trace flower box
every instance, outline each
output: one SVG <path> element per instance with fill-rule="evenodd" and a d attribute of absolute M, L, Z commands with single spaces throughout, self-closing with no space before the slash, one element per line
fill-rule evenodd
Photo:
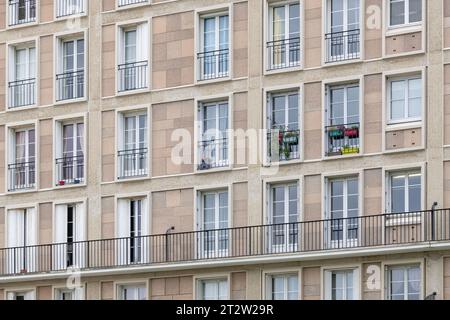
<path fill-rule="evenodd" d="M 348 154 L 355 154 L 359 153 L 359 147 L 343 147 L 342 149 L 342 153 L 343 155 Z"/>
<path fill-rule="evenodd" d="M 285 135 L 283 139 L 283 142 L 290 145 L 294 145 L 298 144 L 298 135 L 290 134 L 289 135 Z"/>
<path fill-rule="evenodd" d="M 355 137 L 359 135 L 359 130 L 356 128 L 347 128 L 349 129 L 345 129 L 344 134 L 345 136 L 350 137 Z"/>
<path fill-rule="evenodd" d="M 65 180 L 61 180 L 59 181 L 58 182 L 59 187 L 60 186 L 64 186 L 65 184 Z"/>
<path fill-rule="evenodd" d="M 329 130 L 329 137 L 336 138 L 340 138 L 344 136 L 344 134 L 343 130 L 339 129 L 335 128 L 337 129 L 333 129 Z"/>

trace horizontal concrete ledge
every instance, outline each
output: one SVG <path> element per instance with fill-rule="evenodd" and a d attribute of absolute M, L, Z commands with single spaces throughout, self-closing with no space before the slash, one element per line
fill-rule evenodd
<path fill-rule="evenodd" d="M 80 276 L 84 278 L 89 277 L 110 276 L 112 275 L 135 274 L 184 270 L 191 270 L 237 266 L 306 261 L 317 260 L 327 260 L 341 258 L 360 257 L 382 255 L 408 253 L 429 251 L 450 250 L 450 241 L 445 242 L 425 243 L 386 247 L 340 249 L 334 250 L 303 253 L 275 254 L 270 255 L 220 259 L 214 260 L 204 260 L 185 262 L 135 266 L 89 270 L 81 271 Z M 24 275 L 0 277 L 0 284 L 14 283 L 55 279 L 64 279 L 74 275 L 74 272 L 64 272 L 44 273 L 28 275 Z"/>

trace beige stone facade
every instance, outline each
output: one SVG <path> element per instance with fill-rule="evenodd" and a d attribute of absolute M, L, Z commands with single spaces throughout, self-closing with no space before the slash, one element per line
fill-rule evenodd
<path fill-rule="evenodd" d="M 330 34 L 330 0 L 175 0 L 117 0 L 85 1 L 80 12 L 61 14 L 56 1 L 37 0 L 36 17 L 12 17 L 8 1 L 0 0 L 0 300 L 22 296 L 41 300 L 62 298 L 72 263 L 79 266 L 81 293 L 71 295 L 80 299 L 123 299 L 125 290 L 137 289 L 136 297 L 148 299 L 201 299 L 207 297 L 204 287 L 226 284 L 226 299 L 274 299 L 274 283 L 295 276 L 297 299 L 314 300 L 334 298 L 332 279 L 351 271 L 354 299 L 389 299 L 401 296 L 392 290 L 393 271 L 415 273 L 415 291 L 400 297 L 450 299 L 450 210 L 450 186 L 450 0 L 422 0 L 420 20 L 391 27 L 389 19 L 390 0 L 359 0 L 357 39 L 346 33 Z M 280 162 L 268 160 L 268 126 L 274 116 L 273 99 L 286 94 L 296 98 L 297 145 L 288 151 L 294 159 Z M 226 104 L 227 129 L 264 131 L 254 140 L 250 132 L 242 146 L 234 135 L 227 138 L 226 157 L 201 168 L 202 151 L 207 108 L 213 106 L 222 113 L 220 104 Z M 273 9 L 299 5 L 299 47 L 276 41 L 273 34 Z M 332 119 L 341 117 L 332 112 L 334 89 L 345 90 L 348 103 L 352 85 L 358 91 L 354 106 L 359 119 L 344 130 L 357 128 L 357 139 L 343 131 L 340 139 L 330 133 L 342 129 Z M 220 30 L 220 16 L 228 16 L 226 49 L 216 49 L 208 56 L 205 43 L 205 20 L 212 17 Z M 75 253 L 68 262 L 67 232 L 61 230 L 59 214 L 66 207 L 77 208 L 75 246 L 82 258 Z M 133 209 L 140 205 L 140 236 L 145 236 L 138 252 L 139 258 L 121 253 L 135 238 Z M 75 143 L 70 146 L 80 151 L 74 162 L 57 162 L 68 155 L 63 126 L 76 123 Z M 404 210 L 412 213 L 394 216 L 395 179 L 403 179 Z M 174 151 L 180 145 L 175 130 L 190 134 L 184 163 L 174 163 Z M 281 185 L 285 190 L 282 222 L 274 217 L 274 190 Z M 344 181 L 342 209 L 333 209 L 332 183 Z M 215 197 L 214 227 L 206 227 L 205 196 Z M 135 49 L 147 52 L 129 63 L 128 31 L 135 31 Z M 394 115 L 399 83 L 407 87 L 400 94 L 406 114 Z M 19 230 L 22 222 L 14 217 L 24 210 L 29 237 L 23 242 Z M 129 148 L 129 126 L 139 126 L 134 132 L 138 153 Z M 77 59 L 67 52 L 67 42 L 79 49 Z M 205 252 L 206 239 L 212 235 L 215 248 Z M 345 106 L 342 117 L 351 118 L 350 107 Z M 349 192 L 351 182 L 357 181 L 356 191 Z M 329 36 L 339 45 L 330 49 Z M 287 143 L 277 151 L 285 155 Z M 66 67 L 69 59 L 77 68 Z M 18 70 L 23 60 L 28 67 Z M 25 263 L 21 256 L 34 258 Z"/>

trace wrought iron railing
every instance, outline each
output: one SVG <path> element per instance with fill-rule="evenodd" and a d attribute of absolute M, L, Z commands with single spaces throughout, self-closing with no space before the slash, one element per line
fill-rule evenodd
<path fill-rule="evenodd" d="M 33 105 L 36 103 L 36 78 L 29 78 L 31 79 L 20 80 L 9 82 L 8 86 L 9 88 L 9 107 L 12 108 L 20 107 L 24 106 Z"/>
<path fill-rule="evenodd" d="M 121 7 L 125 6 L 130 5 L 141 3 L 147 2 L 149 0 L 119 0 L 118 2 L 118 6 Z"/>
<path fill-rule="evenodd" d="M 36 21 L 36 0 L 9 0 L 8 6 L 8 10 L 9 24 L 11 26 L 28 23 Z"/>
<path fill-rule="evenodd" d="M 319 251 L 346 250 L 358 248 L 380 248 L 422 244 L 450 240 L 450 209 L 441 209 L 415 212 L 353 217 L 291 223 L 208 230 L 136 237 L 109 239 L 8 248 L 0 249 L 0 276 L 61 271 L 73 265 L 83 270 L 113 268 L 137 265 L 149 265 L 166 263 L 206 261 L 206 260 L 286 254 L 310 253 Z"/>
<path fill-rule="evenodd" d="M 229 166 L 229 153 L 228 151 L 229 147 L 228 142 L 228 138 L 217 138 L 208 140 L 200 141 L 198 145 L 199 147 L 199 159 L 198 170 L 206 170 L 216 168 L 225 167 Z"/>
<path fill-rule="evenodd" d="M 8 191 L 14 191 L 34 188 L 36 180 L 36 166 L 34 161 L 30 162 L 25 162 L 10 164 L 8 166 Z"/>
<path fill-rule="evenodd" d="M 221 49 L 223 50 L 218 50 L 199 53 L 197 55 L 197 62 L 198 60 L 200 74 L 199 75 L 199 80 L 209 80 L 227 77 L 229 76 L 229 49 Z"/>
<path fill-rule="evenodd" d="M 85 13 L 85 1 L 87 0 L 58 0 L 56 6 L 56 16 L 59 18 L 72 15 L 78 15 L 84 13 Z"/>
<path fill-rule="evenodd" d="M 57 101 L 76 99 L 84 97 L 84 70 L 77 70 L 79 71 L 74 71 L 57 74 L 56 76 L 57 98 L 56 96 Z"/>
<path fill-rule="evenodd" d="M 118 152 L 118 179 L 124 179 L 143 176 L 148 174 L 147 166 L 148 152 L 148 148 L 142 148 L 138 149 L 122 150 Z"/>
<path fill-rule="evenodd" d="M 267 134 L 267 142 L 268 158 L 269 162 L 274 162 L 294 160 L 300 158 L 300 130 L 287 130 L 271 129 Z"/>
<path fill-rule="evenodd" d="M 147 88 L 148 68 L 148 61 L 142 61 L 138 62 L 120 64 L 118 67 L 118 78 L 119 76 L 118 91 L 120 92 L 134 90 L 143 89 Z"/>
<path fill-rule="evenodd" d="M 77 156 L 65 157 L 56 159 L 56 170 L 57 180 L 56 184 L 59 186 L 74 184 L 81 184 L 84 180 L 84 156 Z"/>
<path fill-rule="evenodd" d="M 328 126 L 325 129 L 327 140 L 327 147 L 326 156 L 337 156 L 351 154 L 356 154 L 360 153 L 360 123 L 353 123 L 351 124 L 347 124 Z"/>
<path fill-rule="evenodd" d="M 326 57 L 326 61 L 327 63 L 344 61 L 349 60 L 356 59 L 360 58 L 360 52 L 361 48 L 360 39 L 360 29 L 355 29 L 353 30 L 338 32 L 329 33 L 325 35 L 326 47 L 327 52 Z"/>
<path fill-rule="evenodd" d="M 292 38 L 267 42 L 268 60 L 268 69 L 271 70 L 300 66 L 300 59 L 301 55 L 300 50 L 300 37 Z"/>

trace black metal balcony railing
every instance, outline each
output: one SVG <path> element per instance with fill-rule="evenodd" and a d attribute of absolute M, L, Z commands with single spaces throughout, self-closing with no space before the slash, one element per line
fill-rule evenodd
<path fill-rule="evenodd" d="M 271 129 L 267 134 L 267 139 L 268 161 L 273 162 L 286 161 L 298 159 L 300 158 L 300 130 L 285 130 Z"/>
<path fill-rule="evenodd" d="M 285 39 L 267 42 L 269 70 L 281 69 L 286 68 L 300 66 L 300 37 L 295 38 Z"/>
<path fill-rule="evenodd" d="M 198 170 L 206 170 L 216 168 L 225 167 L 229 166 L 228 147 L 228 138 L 217 138 L 219 139 L 214 139 L 202 141 L 199 142 L 199 158 L 200 162 L 198 165 Z"/>
<path fill-rule="evenodd" d="M 120 7 L 141 3 L 147 2 L 149 0 L 119 0 L 118 5 Z"/>
<path fill-rule="evenodd" d="M 84 70 L 77 70 L 79 71 L 74 71 L 62 73 L 56 75 L 57 100 L 58 101 L 76 99 L 84 97 Z"/>
<path fill-rule="evenodd" d="M 8 191 L 15 191 L 19 190 L 30 189 L 35 187 L 35 161 L 31 162 L 26 162 L 10 164 L 8 166 Z"/>
<path fill-rule="evenodd" d="M 36 81 L 34 77 L 30 79 L 20 80 L 11 82 L 10 81 L 8 85 L 9 89 L 9 107 L 12 108 L 33 105 L 36 103 Z"/>
<path fill-rule="evenodd" d="M 36 0 L 9 0 L 8 11 L 9 21 L 9 25 L 11 26 L 28 23 L 36 21 Z"/>
<path fill-rule="evenodd" d="M 358 154 L 360 151 L 360 123 L 351 123 L 353 124 L 336 125 L 332 126 L 328 126 L 325 128 L 327 139 L 327 147 L 326 156 L 337 156 L 351 154 Z"/>
<path fill-rule="evenodd" d="M 0 249 L 0 276 L 58 271 L 63 271 L 73 265 L 83 270 L 112 268 L 136 265 L 147 265 L 180 262 L 191 262 L 218 259 L 297 253 L 309 253 L 321 251 L 344 250 L 359 248 L 384 248 L 416 244 L 428 244 L 434 242 L 450 240 L 450 209 L 388 214 L 338 219 L 333 219 L 303 222 L 210 230 L 146 236 L 30 246 Z"/>
<path fill-rule="evenodd" d="M 56 159 L 56 165 L 57 185 L 60 186 L 71 184 L 78 184 L 84 182 L 84 156 L 77 156 L 65 157 Z"/>
<path fill-rule="evenodd" d="M 329 33 L 325 35 L 326 47 L 327 51 L 326 60 L 327 63 L 333 62 L 337 62 L 349 60 L 356 59 L 360 58 L 360 29 L 356 29 L 352 30 L 340 32 Z"/>
<path fill-rule="evenodd" d="M 118 67 L 119 86 L 118 91 L 120 92 L 147 88 L 148 61 L 142 61 L 138 62 L 120 64 Z"/>
<path fill-rule="evenodd" d="M 227 77 L 229 76 L 229 49 L 221 49 L 223 50 L 218 50 L 199 53 L 197 55 L 197 60 L 199 64 L 200 71 L 199 80 L 209 80 Z"/>
<path fill-rule="evenodd" d="M 147 168 L 148 150 L 147 148 L 142 148 L 138 149 L 124 150 L 118 152 L 118 179 L 124 179 L 143 176 L 148 174 Z"/>
<path fill-rule="evenodd" d="M 81 14 L 85 12 L 85 0 L 58 0 L 57 2 L 56 15 L 58 18 L 73 15 L 77 15 Z"/>

